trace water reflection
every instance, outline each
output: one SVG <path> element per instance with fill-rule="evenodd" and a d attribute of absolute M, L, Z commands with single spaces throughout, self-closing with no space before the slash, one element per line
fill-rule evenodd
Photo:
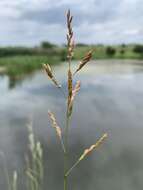
<path fill-rule="evenodd" d="M 70 145 L 71 163 L 73 163 L 84 149 L 95 142 L 104 131 L 108 132 L 109 138 L 104 145 L 87 159 L 80 164 L 78 168 L 74 170 L 71 176 L 71 188 L 75 190 L 84 189 L 114 189 L 118 190 L 125 189 L 127 190 L 142 189 L 143 185 L 142 177 L 143 175 L 143 137 L 142 139 L 143 129 L 142 125 L 143 121 L 143 87 L 142 89 L 143 75 L 142 66 L 140 62 L 135 63 L 117 61 L 113 62 L 100 61 L 97 63 L 93 63 L 87 68 L 87 72 L 84 72 L 76 77 L 77 81 L 80 77 L 82 81 L 82 88 L 76 100 L 72 122 L 72 127 L 70 131 Z M 4 77 L 0 78 L 0 89 L 1 93 L 0 104 L 0 151 L 3 151 L 5 155 L 5 160 L 10 171 L 18 169 L 20 177 L 19 185 L 21 189 L 25 190 L 24 173 L 24 165 L 25 161 L 24 156 L 27 151 L 27 134 L 26 125 L 30 116 L 32 115 L 35 133 L 37 137 L 43 144 L 45 152 L 44 156 L 45 164 L 45 181 L 44 183 L 45 189 L 62 189 L 62 172 L 63 158 L 61 153 L 60 146 L 55 136 L 55 132 L 51 129 L 46 112 L 50 109 L 56 113 L 60 125 L 63 126 L 63 120 L 65 108 L 64 98 L 59 90 L 54 88 L 43 73 L 37 72 L 31 77 L 27 77 L 20 85 L 16 85 L 12 90 L 8 90 L 8 78 Z M 6 181 L 3 170 L 3 159 L 0 157 L 0 188 L 6 190 Z M 55 66 L 55 71 L 58 72 L 58 80 L 61 80 L 64 87 L 65 85 L 63 70 L 65 70 L 65 63 L 62 67 Z"/>

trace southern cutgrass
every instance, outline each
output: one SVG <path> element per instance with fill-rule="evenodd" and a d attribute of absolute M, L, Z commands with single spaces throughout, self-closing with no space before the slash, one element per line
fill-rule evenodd
<path fill-rule="evenodd" d="M 68 64 L 67 69 L 67 85 L 68 93 L 66 96 L 67 105 L 66 112 L 66 124 L 63 132 L 62 130 L 57 123 L 55 115 L 53 113 L 49 111 L 49 115 L 52 125 L 53 128 L 55 128 L 58 137 L 61 143 L 63 149 L 64 159 L 64 177 L 63 182 L 64 190 L 68 190 L 68 177 L 71 173 L 72 170 L 85 158 L 94 150 L 98 148 L 104 141 L 107 137 L 106 133 L 101 137 L 99 139 L 95 144 L 91 145 L 88 149 L 84 150 L 82 154 L 80 155 L 78 160 L 70 167 L 68 162 L 69 160 L 69 143 L 68 145 L 69 136 L 68 138 L 69 132 L 70 122 L 72 114 L 73 109 L 73 105 L 74 99 L 76 95 L 80 89 L 80 81 L 77 81 L 75 87 L 73 85 L 73 79 L 76 74 L 91 60 L 92 56 L 92 50 L 86 53 L 82 60 L 80 62 L 76 70 L 72 72 L 71 66 L 72 62 L 71 62 L 74 55 L 74 49 L 75 47 L 73 33 L 72 24 L 73 16 L 71 16 L 70 10 L 68 10 L 67 15 L 67 60 Z M 43 65 L 43 66 L 49 78 L 53 83 L 56 87 L 60 88 L 63 92 L 64 90 L 57 80 L 56 80 L 52 70 L 48 63 Z M 65 96 L 65 91 L 64 94 Z"/>

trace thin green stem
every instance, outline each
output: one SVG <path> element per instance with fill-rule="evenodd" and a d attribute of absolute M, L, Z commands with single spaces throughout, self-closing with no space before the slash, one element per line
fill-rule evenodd
<path fill-rule="evenodd" d="M 66 172 L 65 176 L 68 177 L 68 176 L 71 172 L 80 162 L 80 160 L 76 160 L 78 161 Z"/>
<path fill-rule="evenodd" d="M 68 114 L 68 104 L 67 106 L 66 117 L 66 121 L 64 133 L 64 143 L 65 147 L 64 158 L 64 190 L 67 190 L 68 189 L 68 185 L 67 182 L 68 184 L 68 179 L 66 175 L 65 175 L 68 169 L 68 153 L 69 149 L 68 140 L 69 127 L 70 123 L 70 116 Z M 70 64 L 69 62 L 69 66 L 70 68 Z"/>
<path fill-rule="evenodd" d="M 60 139 L 62 140 L 60 140 L 62 148 L 64 153 L 66 153 L 65 144 L 64 146 L 63 138 Z"/>
<path fill-rule="evenodd" d="M 70 119 L 67 113 L 66 115 L 66 120 L 65 133 L 64 132 L 65 136 L 65 140 L 64 138 L 65 142 L 65 146 L 64 159 L 64 190 L 67 190 L 67 180 L 68 180 L 66 175 L 65 175 L 67 171 L 68 165 L 68 135 L 69 123 L 69 119 Z M 68 111 L 67 112 L 68 114 Z"/>
<path fill-rule="evenodd" d="M 68 135 L 69 135 L 69 124 L 70 124 L 70 117 L 68 116 L 68 110 L 67 110 L 67 114 L 66 114 L 66 127 L 65 127 L 65 147 L 66 147 L 66 150 L 68 152 Z M 67 108 L 68 109 L 68 108 Z"/>
<path fill-rule="evenodd" d="M 64 190 L 67 190 L 68 188 L 68 179 L 66 175 L 64 173 Z M 65 173 L 66 173 L 66 172 L 65 171 Z"/>
<path fill-rule="evenodd" d="M 67 178 L 65 174 L 66 174 L 67 168 L 67 152 L 64 152 L 64 190 L 67 190 Z"/>
<path fill-rule="evenodd" d="M 67 176 L 64 176 L 64 190 L 67 190 Z"/>

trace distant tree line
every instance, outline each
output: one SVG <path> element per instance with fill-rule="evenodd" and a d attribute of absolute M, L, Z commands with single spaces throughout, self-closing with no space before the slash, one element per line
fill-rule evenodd
<path fill-rule="evenodd" d="M 60 53 L 56 45 L 52 44 L 48 42 L 42 42 L 40 46 L 38 47 L 31 48 L 29 47 L 0 47 L 0 57 L 14 56 L 25 55 L 56 55 L 60 54 Z"/>
<path fill-rule="evenodd" d="M 40 46 L 32 48 L 28 47 L 0 47 L 0 57 L 16 56 L 23 55 L 42 55 L 47 56 L 45 55 L 56 56 L 60 56 L 60 59 L 63 61 L 67 60 L 66 59 L 67 50 L 66 49 L 66 45 L 64 45 L 60 47 L 52 43 L 47 41 L 43 41 L 40 45 Z M 76 46 L 79 47 L 79 52 L 80 52 L 82 48 L 91 48 L 93 47 L 98 50 L 97 53 L 100 52 L 101 57 L 102 59 L 102 51 L 104 55 L 103 56 L 105 55 L 110 58 L 110 57 L 114 57 L 115 55 L 124 57 L 122 56 L 126 55 L 126 52 L 130 52 L 130 54 L 133 53 L 134 55 L 137 54 L 139 58 L 140 56 L 142 59 L 143 55 L 143 45 L 135 44 L 134 46 L 133 44 L 131 45 L 122 44 L 117 46 L 105 46 L 101 44 L 93 45 L 89 45 L 82 43 L 77 43 Z M 80 53 L 79 54 L 80 56 Z"/>

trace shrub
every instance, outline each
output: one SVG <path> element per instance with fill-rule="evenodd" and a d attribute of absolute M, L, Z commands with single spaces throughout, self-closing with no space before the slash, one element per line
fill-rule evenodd
<path fill-rule="evenodd" d="M 143 52 L 143 45 L 135 45 L 134 49 L 133 47 L 133 52 L 140 54 L 142 54 Z"/>
<path fill-rule="evenodd" d="M 116 52 L 116 51 L 112 46 L 111 48 L 110 46 L 106 48 L 106 54 L 109 56 L 114 56 Z"/>

